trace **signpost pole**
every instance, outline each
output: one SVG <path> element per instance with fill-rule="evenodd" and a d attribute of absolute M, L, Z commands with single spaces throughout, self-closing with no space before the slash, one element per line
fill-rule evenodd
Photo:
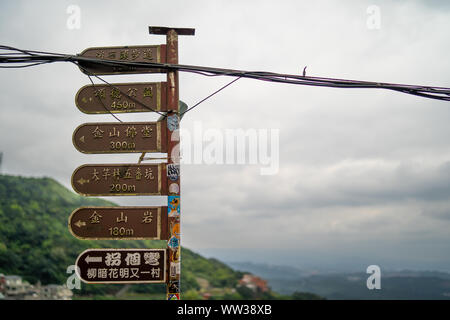
<path fill-rule="evenodd" d="M 167 245 L 168 257 L 167 296 L 167 300 L 176 300 L 180 299 L 180 273 L 181 269 L 180 258 L 181 243 L 180 228 L 180 146 L 179 121 L 180 123 L 179 102 L 178 70 L 168 70 L 167 75 L 167 147 L 168 153 L 167 174 L 168 196 L 168 225 L 169 239 Z M 194 35 L 195 29 L 181 28 L 149 27 L 150 34 L 166 34 L 166 62 L 170 64 L 178 64 L 178 35 Z"/>
<path fill-rule="evenodd" d="M 167 97 L 168 110 L 174 110 L 168 112 L 167 117 L 171 119 L 171 126 L 167 128 L 168 164 L 168 171 L 171 166 L 171 172 L 167 173 L 168 185 L 174 183 L 168 198 L 168 205 L 173 216 L 168 219 L 169 242 L 168 243 L 169 274 L 167 278 L 167 300 L 172 299 L 180 299 L 180 278 L 181 272 L 180 253 L 181 249 L 180 220 L 180 198 L 181 194 L 180 181 L 179 144 L 180 140 L 179 129 L 179 108 L 178 104 L 179 98 L 178 75 L 178 71 L 172 70 L 167 73 L 167 82 L 168 84 Z M 166 62 L 173 64 L 178 64 L 178 34 L 174 29 L 168 31 L 166 37 L 167 52 Z"/>

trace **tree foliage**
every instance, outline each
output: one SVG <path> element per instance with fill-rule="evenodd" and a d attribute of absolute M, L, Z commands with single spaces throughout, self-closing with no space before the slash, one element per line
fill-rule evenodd
<path fill-rule="evenodd" d="M 0 273 L 22 276 L 27 282 L 34 283 L 39 281 L 43 284 L 64 284 L 70 274 L 66 273 L 67 268 L 75 263 L 77 257 L 80 253 L 89 248 L 166 248 L 165 241 L 120 240 L 114 241 L 102 241 L 80 240 L 73 237 L 67 228 L 69 213 L 81 206 L 115 206 L 115 204 L 101 199 L 84 197 L 78 195 L 70 191 L 51 178 L 28 178 L 5 175 L 0 175 Z M 196 290 L 200 288 L 195 278 L 200 277 L 208 280 L 215 287 L 234 287 L 242 275 L 217 260 L 213 259 L 207 259 L 183 247 L 181 251 L 182 275 L 182 291 Z M 116 293 L 123 286 L 119 285 L 87 285 L 83 284 L 81 294 L 99 295 Z M 133 285 L 130 290 L 137 292 L 165 292 L 164 285 Z"/>

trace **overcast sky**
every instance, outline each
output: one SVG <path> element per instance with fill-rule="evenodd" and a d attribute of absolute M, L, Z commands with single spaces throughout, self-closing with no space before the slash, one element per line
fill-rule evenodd
<path fill-rule="evenodd" d="M 261 165 L 228 165 L 182 164 L 182 243 L 195 251 L 229 261 L 243 260 L 277 264 L 288 264 L 305 268 L 347 268 L 364 271 L 368 265 L 376 264 L 382 268 L 398 268 L 450 270 L 450 125 L 450 103 L 381 90 L 316 88 L 241 79 L 182 118 L 182 128 L 190 133 L 200 124 L 204 130 L 249 129 L 279 129 L 279 172 L 274 175 L 260 175 Z M 148 25 L 196 28 L 196 35 L 179 37 L 179 61 L 183 64 L 298 74 L 307 66 L 307 75 L 316 76 L 450 87 L 450 7 L 446 1 L 200 1 L 0 1 L 0 43 L 26 49 L 76 54 L 88 47 L 154 44 L 164 44 L 165 37 L 148 34 Z M 4 154 L 2 173 L 29 176 L 50 176 L 69 188 L 72 173 L 80 164 L 137 162 L 138 155 L 83 155 L 72 144 L 72 131 L 83 122 L 116 121 L 109 115 L 85 115 L 75 107 L 74 98 L 79 88 L 89 83 L 89 79 L 70 63 L 61 63 L 18 70 L 0 70 L 0 149 Z M 191 106 L 233 79 L 225 77 L 211 78 L 190 74 L 180 74 L 180 98 Z M 164 197 L 109 197 L 121 205 L 166 204 Z M 160 81 L 166 78 L 162 75 L 107 76 L 109 82 Z M 69 29 L 67 7 L 77 5 L 81 11 L 79 29 Z M 124 121 L 155 121 L 158 115 L 148 113 L 118 116 Z"/>

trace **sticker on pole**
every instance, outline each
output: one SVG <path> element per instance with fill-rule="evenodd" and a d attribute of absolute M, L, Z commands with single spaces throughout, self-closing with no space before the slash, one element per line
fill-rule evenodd
<path fill-rule="evenodd" d="M 179 217 L 180 215 L 180 196 L 168 196 L 168 216 L 171 217 Z"/>
<path fill-rule="evenodd" d="M 176 164 L 167 164 L 167 177 L 172 181 L 176 181 L 179 179 L 180 171 L 180 165 Z"/>

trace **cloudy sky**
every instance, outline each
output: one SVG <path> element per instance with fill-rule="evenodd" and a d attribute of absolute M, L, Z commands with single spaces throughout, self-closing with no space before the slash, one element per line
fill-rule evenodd
<path fill-rule="evenodd" d="M 221 133 L 227 130 L 279 130 L 279 171 L 273 175 L 260 175 L 260 164 L 227 165 L 199 163 L 182 165 L 182 243 L 195 251 L 227 261 L 247 261 L 291 265 L 305 268 L 365 270 L 368 265 L 376 264 L 383 268 L 402 268 L 450 270 L 450 125 L 450 104 L 383 90 L 316 88 L 241 79 L 186 115 L 181 124 L 187 135 L 199 127 Z M 237 69 L 300 74 L 307 65 L 307 75 L 316 76 L 449 87 L 450 7 L 446 1 L 188 1 L 71 1 L 0 1 L 0 43 L 26 49 L 75 54 L 88 47 L 154 44 L 164 44 L 165 37 L 148 34 L 148 25 L 196 28 L 196 36 L 179 38 L 179 63 Z M 90 80 L 72 64 L 60 63 L 19 70 L 0 70 L 0 149 L 4 154 L 2 173 L 29 176 L 50 176 L 69 188 L 71 174 L 80 164 L 137 162 L 138 155 L 83 155 L 72 144 L 72 131 L 83 122 L 116 121 L 109 115 L 85 115 L 74 106 L 75 93 Z M 180 74 L 180 98 L 191 106 L 233 79 L 224 77 L 211 78 L 190 74 Z M 166 204 L 164 197 L 110 197 L 121 205 Z M 109 82 L 163 81 L 164 75 L 107 76 Z M 68 28 L 70 4 L 80 8 L 80 28 Z M 155 121 L 158 115 L 148 113 L 118 116 L 124 121 Z"/>

